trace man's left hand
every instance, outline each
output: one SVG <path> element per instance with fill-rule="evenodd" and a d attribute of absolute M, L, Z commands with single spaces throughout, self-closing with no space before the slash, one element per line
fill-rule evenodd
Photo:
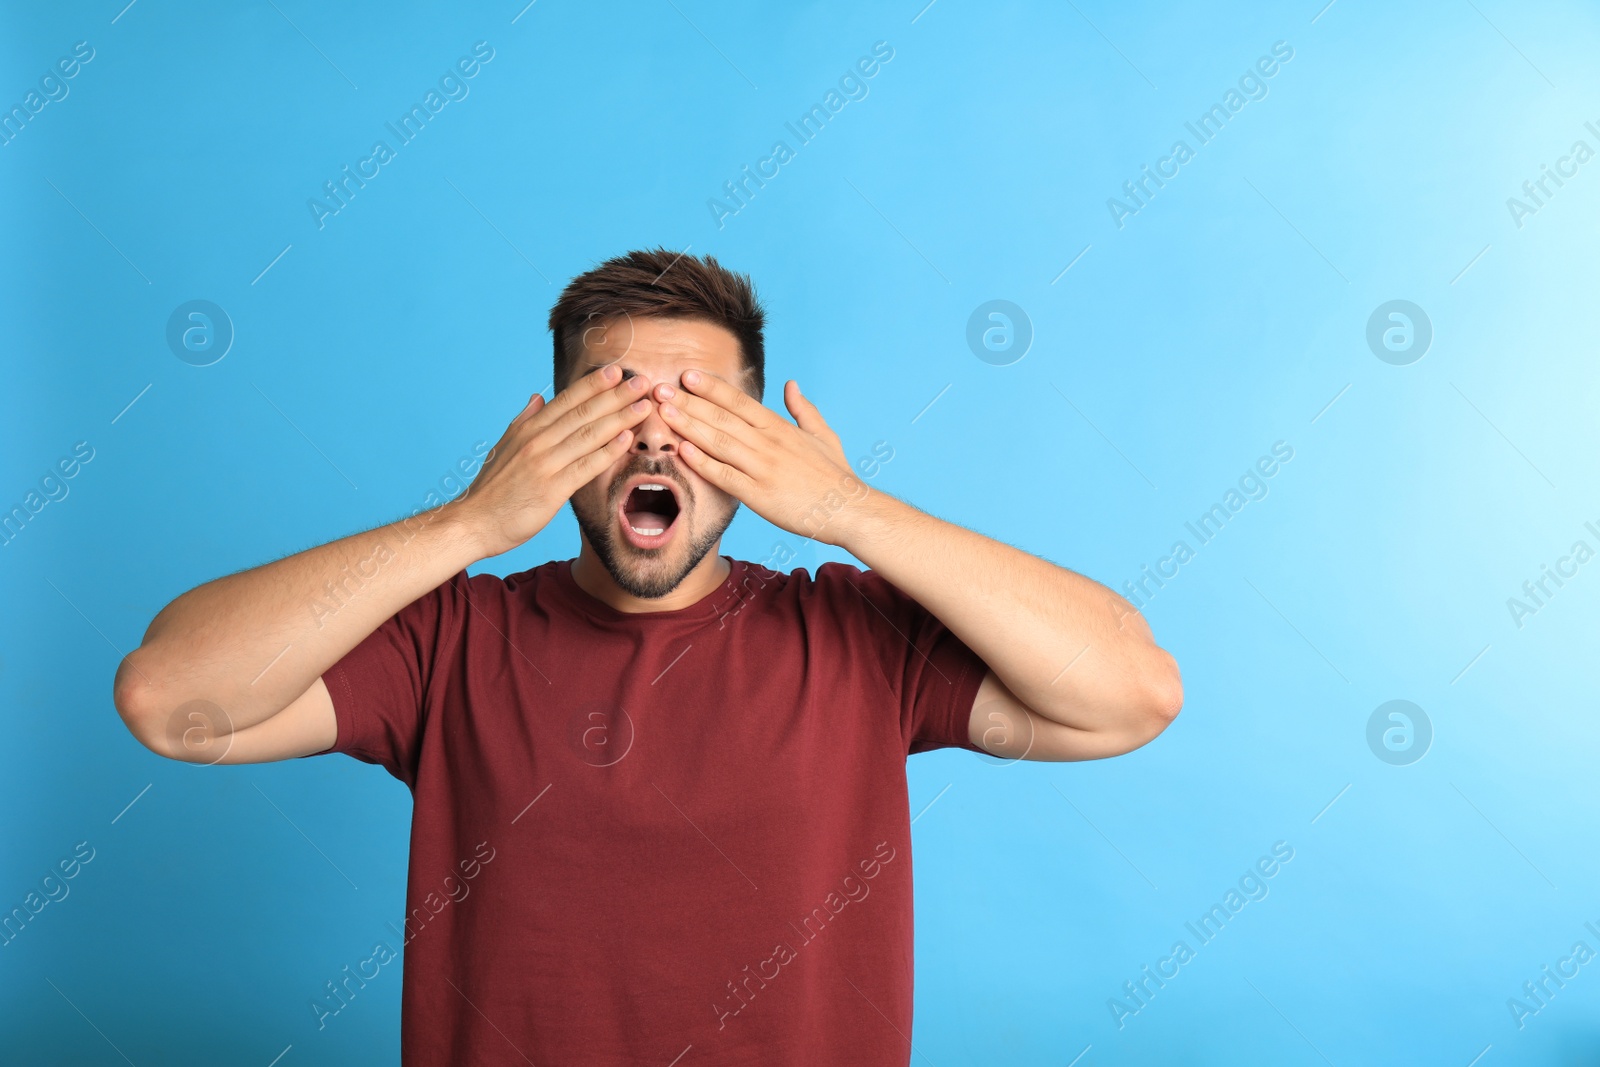
<path fill-rule="evenodd" d="M 690 370 L 681 376 L 682 389 L 661 382 L 650 392 L 666 424 L 685 441 L 679 452 L 686 465 L 702 478 L 731 495 L 781 529 L 828 544 L 839 545 L 850 512 L 864 501 L 871 491 L 851 470 L 839 438 L 792 379 L 784 385 L 785 404 L 795 421 L 791 423 L 727 381 L 705 372 Z"/>

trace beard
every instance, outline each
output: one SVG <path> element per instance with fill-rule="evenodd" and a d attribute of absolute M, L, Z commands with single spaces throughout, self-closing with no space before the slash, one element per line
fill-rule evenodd
<path fill-rule="evenodd" d="M 732 499 L 725 509 L 713 514 L 707 505 L 703 529 L 695 528 L 702 516 L 694 490 L 680 477 L 672 461 L 639 458 L 616 475 L 598 512 L 593 511 L 575 495 L 569 502 L 581 532 L 618 586 L 630 595 L 642 599 L 659 599 L 673 592 L 714 547 L 731 522 L 740 504 Z M 625 540 L 616 529 L 620 486 L 637 473 L 670 480 L 677 486 L 681 501 L 675 534 L 669 544 L 656 549 L 640 549 Z M 680 560 L 675 566 L 671 561 L 674 556 Z"/>

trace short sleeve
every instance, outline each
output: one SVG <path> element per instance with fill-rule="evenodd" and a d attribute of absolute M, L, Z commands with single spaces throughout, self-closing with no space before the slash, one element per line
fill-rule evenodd
<path fill-rule="evenodd" d="M 824 580 L 824 570 L 854 589 L 843 593 L 846 608 L 853 604 L 860 615 L 872 658 L 878 662 L 897 702 L 902 734 L 908 755 L 939 748 L 958 747 L 981 753 L 982 749 L 972 743 L 968 734 L 972 706 L 988 669 L 984 661 L 934 615 L 875 572 L 831 562 L 818 569 L 818 580 Z"/>
<path fill-rule="evenodd" d="M 468 579 L 465 571 L 411 603 L 379 627 L 322 674 L 333 704 L 337 725 L 337 741 L 327 752 L 341 752 L 365 762 L 381 765 L 410 788 L 415 786 L 420 745 L 432 693 L 436 691 L 462 634 L 462 612 L 467 611 Z"/>

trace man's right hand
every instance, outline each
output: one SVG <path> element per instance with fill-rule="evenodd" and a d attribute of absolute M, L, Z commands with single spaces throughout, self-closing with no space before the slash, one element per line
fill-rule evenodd
<path fill-rule="evenodd" d="M 195 763 L 241 763 L 283 759 L 325 750 L 336 742 L 337 726 L 332 700 L 320 675 L 388 619 L 475 562 L 517 547 L 539 532 L 576 490 L 608 469 L 630 447 L 634 428 L 649 415 L 648 381 L 639 375 L 624 381 L 615 365 L 596 370 L 565 389 L 547 405 L 537 394 L 510 425 L 466 494 L 428 513 L 331 542 L 191 589 L 158 613 L 139 647 L 123 659 L 114 686 L 114 702 L 133 735 L 158 754 Z"/>
<path fill-rule="evenodd" d="M 648 417 L 651 402 L 646 397 L 651 382 L 638 374 L 618 383 L 622 371 L 610 364 L 577 380 L 548 403 L 536 393 L 495 445 L 478 476 L 454 506 L 479 539 L 483 559 L 520 547 L 544 528 L 575 491 L 605 471 L 626 452 L 633 440 L 632 429 Z"/>

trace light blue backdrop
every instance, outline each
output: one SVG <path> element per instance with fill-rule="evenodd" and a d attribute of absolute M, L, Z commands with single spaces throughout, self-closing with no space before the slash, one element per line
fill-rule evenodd
<path fill-rule="evenodd" d="M 388 970 L 320 1032 L 307 1002 L 402 914 L 409 805 L 405 788 L 373 767 L 337 757 L 238 769 L 162 762 L 125 733 L 109 701 L 113 668 L 162 604 L 201 581 L 398 517 L 549 382 L 546 311 L 564 280 L 602 258 L 647 243 L 711 254 L 754 276 L 770 307 L 769 403 L 796 376 L 858 455 L 885 440 L 895 451 L 876 483 L 924 508 L 1124 589 L 1147 566 L 1172 571 L 1143 610 L 1184 670 L 1186 709 L 1156 743 L 1111 762 L 1007 766 L 948 751 L 910 761 L 918 888 L 916 1062 L 924 1064 L 1566 1064 L 1600 1050 L 1600 966 L 1573 945 L 1600 952 L 1594 641 L 1600 565 L 1570 557 L 1575 541 L 1600 550 L 1594 343 L 1600 145 L 1599 25 L 1592 6 L 1479 0 L 1394 5 L 1351 0 L 1196 7 L 951 0 L 761 6 L 693 0 L 377 5 L 339 12 L 302 1 L 5 4 L 0 31 L 0 105 L 17 107 L 0 148 L 6 255 L 0 259 L 0 508 L 24 507 L 0 550 L 3 598 L 0 910 L 21 906 L 63 859 L 76 874 L 0 951 L 0 1058 L 33 1063 L 395 1063 L 401 976 Z M 494 52 L 408 145 L 386 130 L 481 40 Z M 168 318 L 194 299 L 218 305 L 235 335 L 223 359 L 168 345 Z M 806 144 L 788 130 L 879 41 L 893 52 Z M 1188 929 L 1277 844 L 1291 854 L 1206 944 Z M 334 215 L 307 206 L 382 138 L 395 152 Z M 486 566 L 502 574 L 577 550 L 567 513 L 532 543 Z M 1001 351 L 968 345 L 969 317 L 991 299 L 1018 305 L 1033 337 L 1019 354 L 1022 316 L 978 322 Z M 745 512 L 725 551 L 760 561 L 781 533 Z M 783 140 L 793 155 L 742 203 L 723 190 Z M 1369 345 L 1368 319 L 1396 299 L 1412 303 L 1389 340 Z M 1225 496 L 1279 441 L 1293 456 L 1232 498 Z M 1228 520 L 1205 544 L 1185 527 L 1220 502 Z M 1368 721 L 1391 699 L 1416 705 L 1408 720 Z M 1208 143 L 1187 128 L 1219 103 Z"/>

